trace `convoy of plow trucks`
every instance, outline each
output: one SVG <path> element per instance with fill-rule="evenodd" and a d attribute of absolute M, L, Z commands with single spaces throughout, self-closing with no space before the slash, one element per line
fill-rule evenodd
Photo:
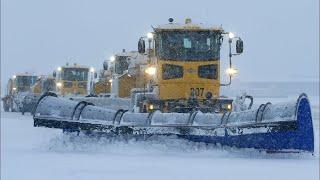
<path fill-rule="evenodd" d="M 138 51 L 122 51 L 111 56 L 109 60 L 103 62 L 102 70 L 98 71 L 91 67 L 77 64 L 68 64 L 58 67 L 51 75 L 31 75 L 27 73 L 14 75 L 9 81 L 6 96 L 2 98 L 4 111 L 32 112 L 35 127 L 57 128 L 66 133 L 103 133 L 118 136 L 136 136 L 147 137 L 155 135 L 167 136 L 173 135 L 193 141 L 218 144 L 243 148 L 253 148 L 268 152 L 314 152 L 314 139 L 313 126 L 310 105 L 307 95 L 303 93 L 294 101 L 275 104 L 269 101 L 253 109 L 254 97 L 245 94 L 233 99 L 221 95 L 220 87 L 232 85 L 232 79 L 238 72 L 232 62 L 233 58 L 243 53 L 244 45 L 243 40 L 232 33 L 226 31 L 220 26 L 208 26 L 193 23 L 191 19 L 187 18 L 184 23 L 176 23 L 171 17 L 168 23 L 153 28 L 153 32 L 138 38 Z M 220 50 L 225 45 L 229 48 L 228 60 L 220 59 Z M 229 65 L 226 71 L 228 82 L 222 82 L 223 70 L 222 63 Z"/>

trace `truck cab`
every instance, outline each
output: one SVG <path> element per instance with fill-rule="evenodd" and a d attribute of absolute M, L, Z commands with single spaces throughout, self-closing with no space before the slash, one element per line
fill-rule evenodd
<path fill-rule="evenodd" d="M 93 76 L 94 70 L 95 69 L 75 64 L 71 65 L 67 64 L 64 66 L 59 67 L 58 66 L 57 71 L 54 71 L 53 76 L 55 77 L 57 92 L 62 95 L 64 96 L 69 95 L 80 95 L 84 96 L 88 94 L 89 94 L 91 83 L 89 84 L 90 79 L 89 81 L 89 76 Z"/>
<path fill-rule="evenodd" d="M 35 84 L 38 78 L 38 76 L 27 74 L 29 73 L 23 73 L 19 74 L 13 75 L 12 80 L 12 85 L 8 85 L 12 87 L 12 88 L 9 89 L 9 94 L 16 92 L 25 92 L 30 91 L 31 87 Z"/>
<path fill-rule="evenodd" d="M 29 94 L 30 96 L 32 86 L 34 86 L 38 78 L 38 76 L 32 74 L 26 73 L 17 73 L 10 78 L 7 84 L 7 90 L 6 95 L 2 98 L 3 102 L 3 107 L 5 111 L 20 111 L 23 107 L 23 103 L 25 99 Z"/>
<path fill-rule="evenodd" d="M 123 48 L 122 52 L 117 53 L 111 56 L 108 60 L 104 62 L 104 70 L 100 74 L 99 81 L 95 85 L 95 94 L 107 94 L 111 95 L 115 97 L 128 98 L 131 94 L 131 90 L 137 88 L 143 88 L 144 74 L 144 69 L 147 65 L 147 59 L 145 55 L 141 55 L 136 51 L 126 51 Z"/>
<path fill-rule="evenodd" d="M 149 86 L 154 93 L 154 97 L 150 99 L 142 98 L 147 99 L 144 104 L 148 104 L 147 107 L 157 108 L 164 111 L 168 111 L 177 108 L 180 112 L 185 107 L 187 112 L 192 108 L 208 109 L 208 111 L 227 111 L 231 110 L 232 100 L 224 97 L 220 97 L 220 87 L 230 85 L 232 76 L 237 72 L 232 66 L 231 59 L 232 55 L 238 55 L 242 53 L 243 43 L 241 39 L 228 32 L 224 31 L 221 26 L 206 26 L 202 24 L 198 24 L 192 23 L 191 19 L 187 18 L 185 23 L 174 23 L 171 17 L 168 24 L 160 25 L 154 28 L 152 32 L 148 33 L 146 37 L 141 37 L 138 43 L 139 52 L 148 54 L 149 60 L 148 68 L 146 70 L 146 77 L 153 78 Z M 229 67 L 226 71 L 229 77 L 229 83 L 221 83 L 220 51 L 224 37 L 228 37 L 229 47 Z M 233 40 L 236 40 L 237 53 L 232 53 L 231 49 Z M 145 38 L 148 44 L 146 52 Z"/>

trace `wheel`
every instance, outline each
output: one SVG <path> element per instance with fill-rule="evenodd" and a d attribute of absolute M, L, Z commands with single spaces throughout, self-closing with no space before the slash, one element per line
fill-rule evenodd
<path fill-rule="evenodd" d="M 11 106 L 10 110 L 11 108 L 11 112 L 17 112 L 18 110 L 16 104 L 13 102 L 12 101 L 10 106 Z"/>
<path fill-rule="evenodd" d="M 3 107 L 5 112 L 9 112 L 9 106 L 4 105 L 6 106 Z"/>
<path fill-rule="evenodd" d="M 10 109 L 9 105 L 5 102 L 3 102 L 3 108 L 5 112 L 8 112 Z"/>
<path fill-rule="evenodd" d="M 20 110 L 23 116 L 25 114 L 26 110 L 25 105 L 23 105 L 20 109 Z"/>

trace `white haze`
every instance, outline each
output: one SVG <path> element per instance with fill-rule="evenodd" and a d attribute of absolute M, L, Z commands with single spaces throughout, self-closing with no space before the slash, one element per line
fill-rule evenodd
<path fill-rule="evenodd" d="M 1 85 L 3 90 L 7 81 L 14 73 L 27 71 L 42 74 L 49 74 L 57 67 L 68 62 L 75 62 L 101 69 L 103 61 L 111 55 L 124 49 L 131 50 L 136 50 L 137 40 L 151 30 L 151 25 L 155 26 L 159 24 L 167 23 L 168 17 L 173 17 L 176 22 L 183 22 L 186 17 L 190 17 L 195 22 L 210 24 L 222 24 L 225 30 L 234 32 L 245 41 L 245 50 L 243 55 L 234 58 L 234 65 L 241 71 L 235 81 L 319 81 L 319 1 L 315 0 L 305 1 L 297 0 L 239 1 L 215 1 L 209 0 L 187 1 L 175 1 L 165 0 L 152 2 L 145 0 L 138 1 L 72 0 L 57 0 L 53 1 L 43 0 L 1 0 Z M 226 48 L 224 47 L 220 58 L 226 65 L 227 55 Z"/>

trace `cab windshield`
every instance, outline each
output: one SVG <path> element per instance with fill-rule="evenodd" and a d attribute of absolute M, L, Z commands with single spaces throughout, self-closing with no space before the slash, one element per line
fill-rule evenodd
<path fill-rule="evenodd" d="M 18 87 L 25 86 L 29 86 L 29 87 L 35 84 L 36 80 L 37 80 L 37 76 L 17 76 L 16 78 L 16 82 Z"/>
<path fill-rule="evenodd" d="M 88 69 L 86 68 L 65 68 L 62 73 L 62 79 L 68 81 L 87 81 L 88 79 Z"/>
<path fill-rule="evenodd" d="M 216 60 L 220 58 L 220 49 L 222 37 L 220 32 L 206 31 L 165 31 L 157 33 L 155 41 L 156 49 L 157 56 L 161 59 L 166 60 L 178 60 L 186 61 L 209 60 Z"/>

